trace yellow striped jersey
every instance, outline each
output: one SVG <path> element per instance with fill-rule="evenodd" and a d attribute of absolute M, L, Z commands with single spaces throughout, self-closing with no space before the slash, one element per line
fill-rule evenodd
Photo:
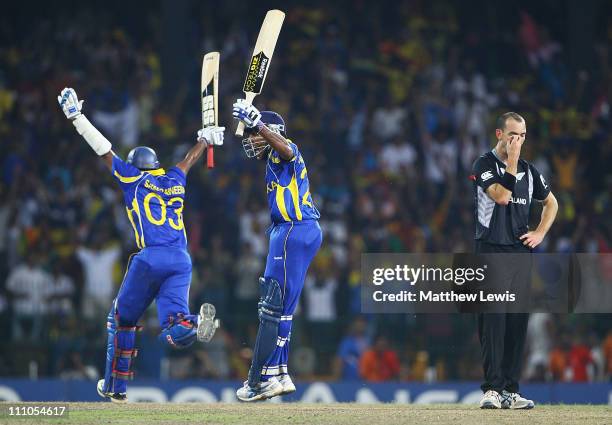
<path fill-rule="evenodd" d="M 185 193 L 186 176 L 178 167 L 172 167 L 166 172 L 162 169 L 142 171 L 114 156 L 113 161 L 112 174 L 119 183 L 123 191 L 128 218 L 133 228 L 137 246 L 141 249 L 148 246 L 162 246 L 177 247 L 185 249 L 187 244 L 185 228 L 182 215 Z"/>
<path fill-rule="evenodd" d="M 292 159 L 288 161 L 282 159 L 276 151 L 272 149 L 268 156 L 266 170 L 266 182 L 268 202 L 273 223 L 279 223 L 308 220 L 316 220 L 320 219 L 320 214 L 315 206 L 310 192 L 306 166 L 302 156 L 294 142 L 289 141 L 294 155 Z"/>

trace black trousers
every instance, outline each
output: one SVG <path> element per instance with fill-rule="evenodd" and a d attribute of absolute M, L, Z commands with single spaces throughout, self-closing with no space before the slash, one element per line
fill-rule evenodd
<path fill-rule="evenodd" d="M 529 313 L 477 313 L 478 331 L 481 347 L 481 354 L 484 373 L 484 381 L 481 388 L 484 393 L 489 390 L 519 392 L 519 381 L 522 369 L 523 357 Z M 488 244 L 477 241 L 476 248 L 476 253 L 530 253 L 529 249 L 522 245 L 505 246 Z M 525 281 L 529 279 L 531 271 L 523 262 L 519 262 L 514 268 L 511 261 L 505 261 L 503 265 L 504 269 L 503 275 L 511 279 Z"/>

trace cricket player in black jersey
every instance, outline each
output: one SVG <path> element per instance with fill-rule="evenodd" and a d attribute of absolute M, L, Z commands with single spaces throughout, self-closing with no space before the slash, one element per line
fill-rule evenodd
<path fill-rule="evenodd" d="M 558 208 L 558 204 L 545 179 L 533 165 L 520 158 L 520 152 L 526 136 L 526 124 L 524 118 L 511 111 L 498 117 L 496 132 L 497 143 L 494 149 L 479 157 L 474 163 L 472 176 L 474 192 L 476 231 L 476 253 L 529 253 L 541 243 L 554 221 Z M 519 381 L 528 320 L 528 313 L 479 313 L 477 319 L 485 381 L 481 387 L 484 393 L 480 403 L 481 408 L 529 409 L 534 407 L 534 402 L 519 395 Z M 530 271 L 507 262 L 502 267 L 508 267 L 499 274 L 500 278 L 529 280 Z M 535 230 L 529 230 L 528 223 L 530 206 L 534 200 L 542 202 L 543 206 L 540 222 Z"/>

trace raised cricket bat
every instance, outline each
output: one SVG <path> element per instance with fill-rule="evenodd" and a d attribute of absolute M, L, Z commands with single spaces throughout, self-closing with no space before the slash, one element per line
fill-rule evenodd
<path fill-rule="evenodd" d="M 219 52 L 210 52 L 205 55 L 202 62 L 201 85 L 202 124 L 203 128 L 218 125 L 218 77 L 220 56 Z M 208 168 L 214 168 L 214 147 L 210 144 L 207 148 L 207 164 Z"/>
<path fill-rule="evenodd" d="M 266 77 L 280 31 L 285 17 L 285 13 L 279 10 L 269 10 L 266 15 L 260 30 L 255 46 L 249 66 L 243 89 L 247 103 L 251 104 L 256 96 L 260 94 Z M 235 134 L 242 137 L 244 130 L 244 124 L 240 121 Z"/>

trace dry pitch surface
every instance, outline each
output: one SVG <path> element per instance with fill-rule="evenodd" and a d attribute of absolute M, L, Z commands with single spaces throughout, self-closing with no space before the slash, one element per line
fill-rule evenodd
<path fill-rule="evenodd" d="M 416 424 L 507 424 L 511 425 L 524 424 L 534 425 L 541 424 L 612 424 L 612 406 L 564 405 L 541 405 L 530 411 L 480 410 L 476 406 L 452 404 L 441 405 L 347 404 L 299 404 L 295 403 L 275 404 L 266 402 L 253 404 L 141 403 L 118 405 L 105 402 L 91 403 L 69 403 L 69 417 L 52 419 L 30 418 L 7 418 L 7 403 L 0 403 L 0 424 L 106 424 L 152 425 L 161 424 L 274 424 L 365 424 L 369 425 Z"/>

